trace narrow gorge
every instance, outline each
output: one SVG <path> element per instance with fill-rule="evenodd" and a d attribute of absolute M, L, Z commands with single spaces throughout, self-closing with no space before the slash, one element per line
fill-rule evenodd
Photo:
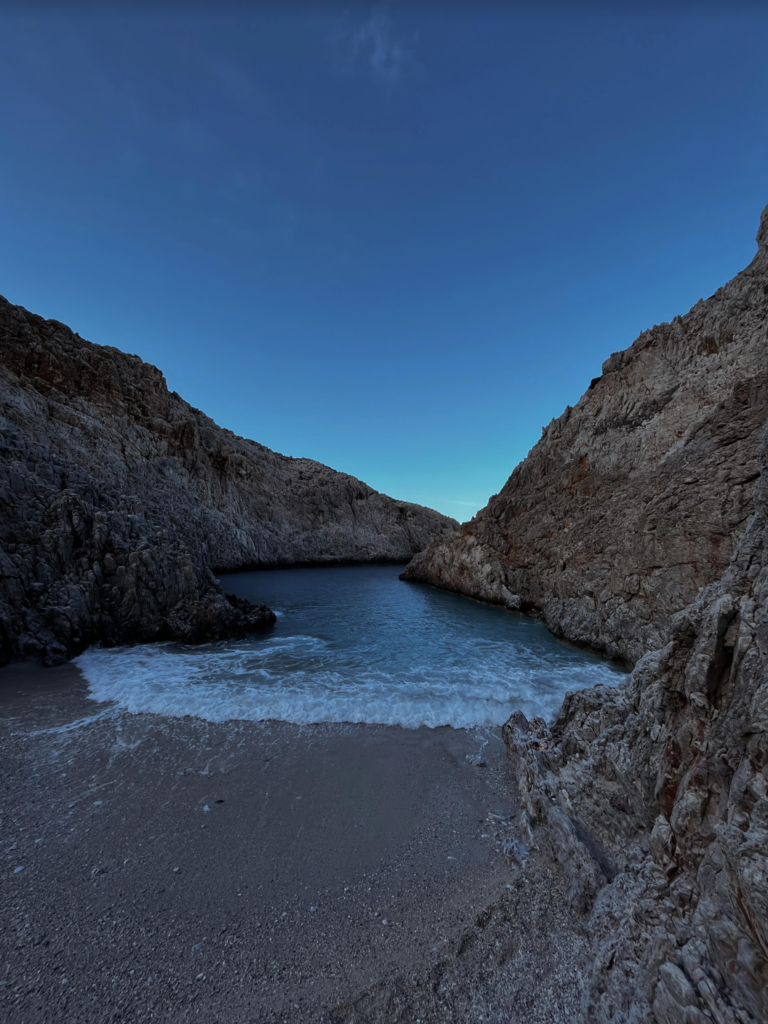
<path fill-rule="evenodd" d="M 628 350 L 611 355 L 580 401 L 548 426 L 528 457 L 475 519 L 461 526 L 434 511 L 383 496 L 359 481 L 309 460 L 288 458 L 221 428 L 168 389 L 160 371 L 134 356 L 85 341 L 66 327 L 0 299 L 0 661 L 33 660 L 58 665 L 97 642 L 107 646 L 170 639 L 197 642 L 237 637 L 275 622 L 271 609 L 222 593 L 214 572 L 249 568 L 410 562 L 401 576 L 540 618 L 555 636 L 633 668 L 621 683 L 568 693 L 554 722 L 515 713 L 503 728 L 511 812 L 487 814 L 503 841 L 503 900 L 488 904 L 453 952 L 432 963 L 432 938 L 407 983 L 388 966 L 349 1003 L 328 987 L 329 1021 L 412 1021 L 422 1005 L 439 1021 L 460 1020 L 466 998 L 494 1011 L 488 1019 L 547 1019 L 561 989 L 572 1020 L 602 1024 L 758 1024 L 768 1018 L 768 235 L 766 207 L 751 265 L 687 314 L 643 333 Z M 188 799 L 202 814 L 254 799 L 253 771 L 272 772 L 260 732 L 236 726 L 255 743 L 251 768 L 214 778 L 234 788 L 227 798 L 209 795 L 208 754 L 234 740 L 182 715 L 179 736 L 200 732 L 201 770 L 192 772 L 186 740 L 168 778 L 201 789 Z M 294 751 L 297 778 L 321 778 L 338 740 L 335 733 L 319 770 L 309 773 L 293 733 L 285 732 L 283 753 Z M 87 877 L 116 887 L 129 860 L 122 853 Z M 445 752 L 435 747 L 434 800 L 451 797 Z M 56 780 L 63 814 L 70 816 L 79 798 L 68 793 L 75 760 Z M 124 711 L 94 727 L 111 752 L 113 722 L 147 718 Z M 154 758 L 168 738 L 144 746 L 147 779 L 158 778 Z M 30 783 L 22 743 L 15 755 L 17 792 Z M 461 751 L 457 771 L 487 770 L 486 761 Z M 423 754 L 418 731 L 394 730 L 386 743 L 414 743 Z M 26 904 L 18 902 L 14 926 L 29 946 Z M 529 967 L 513 970 L 505 944 L 517 945 Z M 240 850 L 221 824 L 221 859 Z M 423 777 L 415 772 L 411 810 L 423 800 Z M 433 805 L 434 819 L 447 829 L 458 821 Z M 167 824 L 151 828 L 172 846 L 176 832 Z M 467 801 L 465 828 L 489 827 L 481 823 Z M 438 875 L 440 898 L 462 897 Z M 511 984 L 527 986 L 524 1006 L 509 994 Z M 189 850 L 210 837 L 206 818 Z M 249 843 L 264 839 L 257 814 Z M 83 764 L 99 752 L 83 739 Z M 187 805 L 165 799 L 163 815 Z M 345 762 L 340 775 L 346 786 L 355 775 Z M 566 923 L 550 935 L 541 920 Z M 337 878 L 341 908 L 350 889 Z M 178 1005 L 178 991 L 169 987 L 166 1005 Z M 431 903 L 418 923 L 429 931 Z M 333 788 L 328 807 L 344 805 Z M 304 850 L 290 840 L 285 856 Z M 379 813 L 362 790 L 366 811 Z M 403 931 L 402 951 L 413 958 Z"/>

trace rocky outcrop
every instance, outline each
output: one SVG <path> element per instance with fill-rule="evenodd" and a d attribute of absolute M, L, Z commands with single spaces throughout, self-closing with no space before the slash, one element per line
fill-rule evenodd
<path fill-rule="evenodd" d="M 656 1021 L 660 1024 L 730 1024 L 768 1021 L 768 433 L 759 466 L 762 474 L 754 513 L 721 580 L 704 588 L 689 606 L 672 619 L 669 643 L 642 658 L 627 682 L 614 689 L 601 688 L 569 694 L 553 727 L 515 715 L 505 727 L 505 738 L 516 765 L 533 841 L 548 849 L 564 869 L 572 905 L 589 915 L 595 954 L 585 995 L 584 1020 L 598 1022 Z"/>
<path fill-rule="evenodd" d="M 271 611 L 225 598 L 211 571 L 302 564 L 405 562 L 431 540 L 453 531 L 458 524 L 434 511 L 386 497 L 356 479 L 306 459 L 287 458 L 222 428 L 167 389 L 161 371 L 134 356 L 88 342 L 57 321 L 45 320 L 0 298 L 0 664 L 14 657 L 38 657 L 56 663 L 98 641 L 108 644 L 176 638 L 192 642 L 234 635 L 274 621 Z"/>
<path fill-rule="evenodd" d="M 686 316 L 645 333 L 625 352 L 613 355 L 581 401 L 553 423 L 498 496 L 459 534 L 436 542 L 409 565 L 406 576 L 541 614 L 554 632 L 637 663 L 626 683 L 568 694 L 553 725 L 516 713 L 503 731 L 515 767 L 531 846 L 561 866 L 572 908 L 584 915 L 591 941 L 581 1019 L 597 1024 L 738 1024 L 768 1021 L 768 426 L 768 207 L 758 234 L 758 255 L 745 271 Z"/>
<path fill-rule="evenodd" d="M 759 251 L 751 265 L 707 300 L 698 302 L 689 313 L 643 333 L 627 350 L 613 354 L 577 405 L 549 424 L 539 442 L 487 506 L 459 532 L 435 541 L 409 564 L 402 578 L 431 584 L 541 616 L 555 634 L 630 662 L 667 642 L 672 617 L 695 598 L 699 588 L 721 578 L 755 509 L 759 434 L 768 413 L 768 211 L 758 234 Z"/>

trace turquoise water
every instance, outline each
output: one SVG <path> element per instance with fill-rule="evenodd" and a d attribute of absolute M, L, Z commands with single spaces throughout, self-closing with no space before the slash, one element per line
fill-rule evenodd
<path fill-rule="evenodd" d="M 455 595 L 397 579 L 402 567 L 372 566 L 239 573 L 221 577 L 225 591 L 269 605 L 279 616 L 274 630 L 241 640 L 191 647 L 174 643 L 108 650 L 91 649 L 77 660 L 97 700 L 112 700 L 132 711 L 195 716 L 213 721 L 274 719 L 303 724 L 322 722 L 367 722 L 411 727 L 449 725 L 463 727 L 500 725 L 519 707 L 526 715 L 555 715 L 567 690 L 619 682 L 625 673 L 605 660 L 557 642 L 541 623 Z"/>

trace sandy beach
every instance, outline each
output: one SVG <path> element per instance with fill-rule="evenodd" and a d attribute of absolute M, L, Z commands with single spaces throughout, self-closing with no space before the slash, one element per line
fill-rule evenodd
<path fill-rule="evenodd" d="M 22 663 L 0 672 L 3 759 L 0 996 L 4 1019 L 15 1022 L 158 1020 L 275 1021 L 467 1021 L 564 1020 L 579 994 L 576 962 L 586 939 L 564 910 L 556 880 L 523 855 L 508 761 L 498 731 L 433 730 L 347 725 L 296 727 L 278 723 L 210 723 L 127 713 L 89 700 L 86 682 L 73 664 L 48 670 Z"/>

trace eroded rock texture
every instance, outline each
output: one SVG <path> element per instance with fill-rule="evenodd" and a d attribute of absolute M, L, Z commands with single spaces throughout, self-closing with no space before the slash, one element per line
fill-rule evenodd
<path fill-rule="evenodd" d="M 755 508 L 758 438 L 768 410 L 768 215 L 764 213 L 755 260 L 731 282 L 683 316 L 645 332 L 627 350 L 612 354 L 581 400 L 546 428 L 541 439 L 485 508 L 459 532 L 435 541 L 409 564 L 403 577 L 539 614 L 554 633 L 632 662 L 666 642 L 672 616 L 692 601 L 700 588 L 722 576 Z"/>
<path fill-rule="evenodd" d="M 601 687 L 568 695 L 553 725 L 516 714 L 504 727 L 534 847 L 561 865 L 572 908 L 584 915 L 592 946 L 581 1019 L 616 1024 L 730 1024 L 768 1021 L 768 426 L 768 207 L 758 234 L 758 255 L 745 271 L 686 316 L 644 334 L 626 352 L 613 355 L 579 404 L 552 424 L 503 490 L 460 534 L 435 543 L 411 563 L 405 575 L 540 614 L 554 632 L 637 662 L 627 681 L 614 689 Z"/>
<path fill-rule="evenodd" d="M 456 529 L 455 522 L 431 510 L 383 496 L 356 479 L 309 460 L 287 458 L 221 428 L 166 387 L 160 370 L 116 349 L 90 344 L 57 321 L 45 320 L 0 298 L 0 663 L 22 655 L 58 662 L 98 640 L 107 644 L 177 638 L 192 642 L 234 635 L 274 621 L 270 610 L 225 598 L 211 571 L 275 565 L 405 561 L 435 538 Z"/>
<path fill-rule="evenodd" d="M 597 688 L 568 695 L 553 727 L 516 715 L 505 727 L 505 738 L 516 764 L 534 841 L 550 849 L 564 869 L 572 905 L 590 916 L 590 931 L 597 951 L 583 1012 L 586 1020 L 670 1024 L 761 1022 L 768 1020 L 768 478 L 768 433 L 760 462 L 762 475 L 754 513 L 721 580 L 704 588 L 690 605 L 673 618 L 667 645 L 642 657 L 628 681 L 615 689 Z"/>
<path fill-rule="evenodd" d="M 768 395 L 768 209 L 758 234 L 759 254 L 747 270 L 686 317 L 644 334 L 628 351 L 608 359 L 603 376 L 576 406 L 553 424 L 501 493 L 460 535 L 434 544 L 407 574 L 519 607 L 538 609 L 557 632 L 636 661 L 634 671 L 622 685 L 569 694 L 552 726 L 516 713 L 503 730 L 516 770 L 532 846 L 561 865 L 571 907 L 585 916 L 592 947 L 581 1019 L 616 1024 L 730 1024 L 768 1021 L 768 428 L 765 424 Z"/>

